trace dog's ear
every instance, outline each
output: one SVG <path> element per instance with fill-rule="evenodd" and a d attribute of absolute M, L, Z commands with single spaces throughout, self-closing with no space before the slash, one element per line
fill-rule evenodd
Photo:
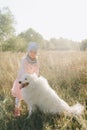
<path fill-rule="evenodd" d="M 19 81 L 23 82 L 28 79 L 29 75 L 29 74 L 26 73 L 22 75 Z"/>
<path fill-rule="evenodd" d="M 36 73 L 33 73 L 32 76 L 37 78 L 38 77 Z"/>
<path fill-rule="evenodd" d="M 39 78 L 38 77 L 36 73 L 32 73 L 34 74 L 31 74 L 31 77 L 33 81 L 35 81 Z"/>

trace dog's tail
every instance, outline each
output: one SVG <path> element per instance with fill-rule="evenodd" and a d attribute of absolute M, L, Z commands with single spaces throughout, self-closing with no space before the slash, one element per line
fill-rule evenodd
<path fill-rule="evenodd" d="M 79 116 L 83 114 L 84 110 L 84 106 L 79 103 L 76 104 L 70 107 L 70 113 L 71 115 L 75 115 Z"/>

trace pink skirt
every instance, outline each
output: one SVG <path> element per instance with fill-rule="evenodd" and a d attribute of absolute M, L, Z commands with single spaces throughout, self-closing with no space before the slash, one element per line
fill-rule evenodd
<path fill-rule="evenodd" d="M 18 81 L 20 80 L 16 79 L 14 82 L 11 92 L 12 92 L 12 95 L 20 100 L 22 100 L 23 99 L 22 94 L 20 89 L 20 85 Z"/>

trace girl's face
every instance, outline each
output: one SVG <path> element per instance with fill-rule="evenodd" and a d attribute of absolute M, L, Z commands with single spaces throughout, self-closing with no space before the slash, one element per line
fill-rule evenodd
<path fill-rule="evenodd" d="M 35 59 L 37 54 L 37 52 L 35 51 L 31 51 L 28 53 L 30 58 L 33 59 Z"/>

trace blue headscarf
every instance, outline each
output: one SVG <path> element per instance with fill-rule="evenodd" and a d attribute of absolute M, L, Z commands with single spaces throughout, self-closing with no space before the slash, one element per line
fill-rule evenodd
<path fill-rule="evenodd" d="M 33 51 L 37 52 L 38 48 L 38 46 L 36 42 L 30 42 L 28 46 L 28 52 Z"/>
<path fill-rule="evenodd" d="M 30 42 L 28 46 L 28 50 L 27 48 L 28 53 L 31 51 L 33 51 L 37 52 L 38 48 L 38 47 L 36 42 Z M 31 60 L 30 56 L 29 58 L 29 53 L 28 55 L 27 53 L 26 59 L 28 62 L 29 63 L 33 64 L 37 63 L 37 59 Z"/>

